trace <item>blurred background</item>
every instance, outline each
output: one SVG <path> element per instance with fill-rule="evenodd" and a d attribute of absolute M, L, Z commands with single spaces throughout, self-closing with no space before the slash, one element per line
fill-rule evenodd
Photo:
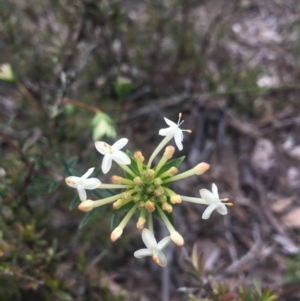
<path fill-rule="evenodd" d="M 186 300 L 235 300 L 272 301 L 276 292 L 279 300 L 300 300 L 300 164 L 300 2 L 296 0 L 139 0 L 27 0 L 0 0 L 0 161 L 0 300 L 7 301 L 57 301 Z M 185 247 L 168 246 L 168 266 L 163 269 L 155 265 L 150 258 L 135 259 L 132 252 L 144 246 L 132 220 L 116 244 L 109 241 L 111 206 L 101 207 L 86 215 L 76 209 L 79 202 L 76 190 L 68 188 L 63 179 L 70 175 L 82 176 L 88 168 L 96 166 L 95 174 L 103 182 L 110 183 L 110 175 L 122 173 L 116 167 L 108 176 L 101 173 L 102 156 L 94 148 L 94 140 L 103 140 L 112 143 L 123 136 L 129 139 L 128 148 L 132 151 L 141 150 L 147 159 L 161 139 L 157 131 L 165 126 L 163 116 L 177 122 L 179 112 L 183 112 L 184 126 L 193 130 L 192 134 L 185 134 L 183 151 L 175 153 L 177 157 L 186 155 L 180 170 L 187 170 L 203 160 L 212 166 L 205 175 L 178 182 L 172 186 L 181 194 L 198 197 L 200 188 L 211 188 L 212 182 L 217 184 L 221 197 L 229 197 L 234 204 L 226 217 L 214 213 L 208 221 L 201 220 L 204 207 L 194 204 L 182 204 L 175 209 L 175 226 L 185 239 Z M 164 226 L 157 221 L 157 238 L 166 236 Z M 104 196 L 92 190 L 88 196 L 95 199 Z"/>

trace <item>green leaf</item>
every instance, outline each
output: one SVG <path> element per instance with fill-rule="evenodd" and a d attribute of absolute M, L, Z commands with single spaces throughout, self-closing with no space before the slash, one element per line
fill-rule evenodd
<path fill-rule="evenodd" d="M 93 194 L 94 194 L 100 199 L 101 199 L 115 195 L 115 192 L 111 190 L 107 189 L 100 189 L 96 190 L 97 189 L 93 190 Z"/>
<path fill-rule="evenodd" d="M 140 175 L 140 172 L 139 172 L 136 160 L 133 155 L 129 150 L 126 150 L 127 155 L 128 155 L 131 160 L 131 164 L 126 166 L 130 169 L 130 170 L 134 172 L 135 173 L 133 174 Z M 128 179 L 133 179 L 132 175 L 131 175 L 126 172 L 125 173 L 125 177 Z"/>
<path fill-rule="evenodd" d="M 111 228 L 112 230 L 117 227 L 118 223 L 119 223 L 120 215 L 123 212 L 127 212 L 136 204 L 132 201 L 118 209 L 114 209 L 111 222 Z"/>
<path fill-rule="evenodd" d="M 79 229 L 81 229 L 89 222 L 96 212 L 95 208 L 93 209 L 87 213 L 81 221 L 79 225 Z"/>
<path fill-rule="evenodd" d="M 260 298 L 262 295 L 261 287 L 259 281 L 258 282 L 255 278 L 253 282 L 253 283 L 255 290 L 257 293 Z"/>
<path fill-rule="evenodd" d="M 172 167 L 176 167 L 178 168 L 184 160 L 185 158 L 185 156 L 182 156 L 182 157 L 175 159 L 172 160 L 167 162 L 159 171 L 157 174 L 157 178 L 158 177 L 162 174 L 168 170 Z"/>
<path fill-rule="evenodd" d="M 116 228 L 119 223 L 120 217 L 120 213 L 118 212 L 114 213 L 113 213 L 111 221 L 111 228 L 112 230 Z"/>
<path fill-rule="evenodd" d="M 71 165 L 75 164 L 74 163 L 74 157 L 69 159 L 68 161 L 65 160 L 61 154 L 57 153 L 56 155 L 58 159 L 59 159 L 62 164 L 64 168 L 64 173 L 69 176 L 74 175 L 74 173 L 72 173 L 71 169 Z M 69 160 L 70 162 L 70 163 L 68 162 Z"/>
<path fill-rule="evenodd" d="M 135 87 L 135 86 L 131 80 L 131 79 L 124 77 L 120 77 L 122 76 L 118 77 L 116 82 L 114 84 L 114 90 L 118 97 L 123 98 L 127 96 L 132 92 Z"/>
<path fill-rule="evenodd" d="M 174 227 L 174 216 L 173 212 L 169 213 L 165 211 L 163 211 L 168 219 Z M 162 219 L 158 211 L 159 210 L 155 210 L 153 213 L 155 216 L 162 220 Z M 161 210 L 164 210 L 161 207 L 160 205 Z M 158 207 L 158 204 L 157 205 Z"/>
<path fill-rule="evenodd" d="M 57 190 L 61 183 L 61 181 L 55 181 L 51 182 L 49 186 L 48 193 L 51 193 Z"/>
<path fill-rule="evenodd" d="M 73 199 L 69 205 L 69 210 L 74 210 L 77 206 L 78 208 L 78 206 L 81 202 L 78 195 L 76 195 Z"/>

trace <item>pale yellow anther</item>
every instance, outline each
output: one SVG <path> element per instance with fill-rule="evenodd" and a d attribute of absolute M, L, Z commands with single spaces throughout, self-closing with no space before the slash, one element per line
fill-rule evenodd
<path fill-rule="evenodd" d="M 94 205 L 94 202 L 90 200 L 86 200 L 86 201 L 81 202 L 78 207 L 79 210 L 82 211 L 87 212 L 93 209 Z"/>

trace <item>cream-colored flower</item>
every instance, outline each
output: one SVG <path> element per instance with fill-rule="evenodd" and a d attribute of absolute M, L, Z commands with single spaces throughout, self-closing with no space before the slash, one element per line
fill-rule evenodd
<path fill-rule="evenodd" d="M 216 185 L 212 183 L 212 192 L 206 189 L 202 189 L 200 190 L 200 194 L 203 199 L 208 205 L 202 216 L 202 219 L 208 219 L 213 211 L 216 210 L 222 215 L 226 215 L 228 211 L 226 205 L 221 201 L 226 201 L 229 199 L 221 199 L 219 198 L 218 189 Z"/>
<path fill-rule="evenodd" d="M 164 255 L 162 251 L 167 245 L 171 240 L 170 236 L 163 238 L 158 244 L 153 234 L 150 230 L 146 229 L 143 229 L 142 234 L 142 239 L 147 248 L 138 250 L 133 254 L 137 258 L 141 258 L 147 256 L 152 256 L 153 261 L 164 268 L 167 264 L 167 259 L 165 255 Z"/>
<path fill-rule="evenodd" d="M 101 185 L 101 181 L 97 178 L 93 178 L 87 179 L 93 172 L 95 168 L 91 168 L 81 177 L 71 176 L 66 178 L 65 180 L 67 184 L 71 187 L 76 188 L 78 192 L 80 200 L 82 201 L 86 201 L 87 197 L 87 195 L 85 189 L 91 190 L 96 188 L 100 186 Z"/>
<path fill-rule="evenodd" d="M 99 141 L 95 142 L 95 146 L 98 151 L 104 156 L 102 163 L 102 170 L 105 175 L 110 169 L 112 164 L 112 160 L 120 164 L 130 165 L 131 161 L 130 159 L 123 151 L 119 151 L 128 143 L 128 139 L 124 138 L 121 138 L 121 139 L 117 141 L 111 146 L 103 141 Z"/>
<path fill-rule="evenodd" d="M 183 131 L 191 132 L 191 130 L 183 130 L 178 127 L 184 122 L 184 120 L 180 121 L 182 116 L 181 112 L 179 115 L 179 118 L 177 124 L 170 120 L 166 118 L 164 118 L 165 122 L 169 125 L 169 128 L 166 128 L 159 130 L 159 135 L 164 136 L 174 136 L 174 139 L 177 146 L 179 150 L 182 150 L 183 148 L 182 142 L 183 140 Z"/>

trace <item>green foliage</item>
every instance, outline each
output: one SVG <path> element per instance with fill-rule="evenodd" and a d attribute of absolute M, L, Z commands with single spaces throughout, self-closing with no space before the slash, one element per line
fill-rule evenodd
<path fill-rule="evenodd" d="M 117 96 L 121 98 L 123 98 L 127 96 L 132 92 L 135 87 L 135 86 L 132 81 L 128 78 L 124 77 L 118 77 L 115 83 L 114 84 L 114 90 Z"/>
<path fill-rule="evenodd" d="M 203 257 L 201 253 L 199 253 L 198 247 L 195 243 L 191 258 L 191 264 L 193 268 L 189 270 L 189 274 L 194 278 L 199 285 L 199 291 L 201 291 L 201 295 L 203 295 L 203 291 L 205 291 L 206 295 L 205 299 L 200 299 L 197 295 L 193 294 L 189 294 L 189 300 L 192 301 L 259 301 L 273 301 L 278 300 L 276 292 L 267 287 L 262 288 L 258 280 L 253 280 L 253 286 L 247 287 L 241 284 L 234 290 L 230 289 L 229 285 L 225 282 L 218 282 L 215 278 L 211 277 L 207 279 L 204 270 L 204 266 Z"/>
<path fill-rule="evenodd" d="M 286 283 L 290 283 L 299 282 L 300 280 L 300 251 L 292 258 L 287 258 L 286 261 L 286 268 L 285 281 Z"/>

